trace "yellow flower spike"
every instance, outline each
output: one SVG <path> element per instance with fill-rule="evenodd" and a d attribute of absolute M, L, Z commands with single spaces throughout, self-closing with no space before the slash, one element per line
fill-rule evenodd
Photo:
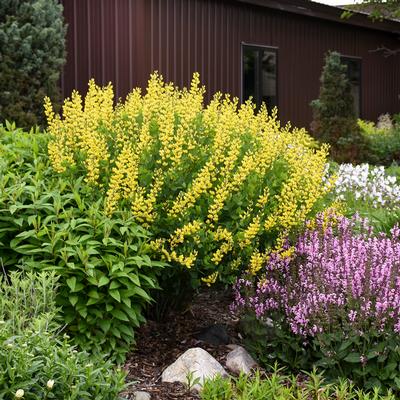
<path fill-rule="evenodd" d="M 201 86 L 199 74 L 194 74 L 189 89 L 180 89 L 165 81 L 156 71 L 150 78 L 146 92 L 136 89 L 115 106 L 112 86 L 100 87 L 90 80 L 88 92 L 84 99 L 75 91 L 64 103 L 61 116 L 54 114 L 50 100 L 46 99 L 44 104 L 50 138 L 48 153 L 54 170 L 59 173 L 83 172 L 85 181 L 105 194 L 105 209 L 108 215 L 120 209 L 130 210 L 136 221 L 154 234 L 150 247 L 164 259 L 188 269 L 202 265 L 196 259 L 208 256 L 216 266 L 228 259 L 232 269 L 251 263 L 250 269 L 256 271 L 264 254 L 257 253 L 261 238 L 265 233 L 274 240 L 273 249 L 282 246 L 282 232 L 294 228 L 308 219 L 317 201 L 332 188 L 332 181 L 324 181 L 324 168 L 329 148 L 321 146 L 302 129 L 294 129 L 288 124 L 281 126 L 275 108 L 270 115 L 264 105 L 257 113 L 251 102 L 240 105 L 238 99 L 217 93 L 208 105 L 204 107 L 205 88 Z M 275 167 L 279 175 L 272 175 Z"/>
<path fill-rule="evenodd" d="M 201 278 L 201 281 L 205 283 L 206 285 L 210 287 L 211 285 L 215 283 L 218 277 L 218 272 L 215 272 L 203 278 Z"/>
<path fill-rule="evenodd" d="M 264 256 L 256 250 L 251 256 L 250 261 L 248 268 L 248 272 L 252 275 L 256 275 L 256 274 L 265 264 L 265 256 Z"/>

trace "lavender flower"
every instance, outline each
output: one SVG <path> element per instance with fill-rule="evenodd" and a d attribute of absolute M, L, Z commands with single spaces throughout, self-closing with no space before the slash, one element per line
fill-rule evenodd
<path fill-rule="evenodd" d="M 296 240 L 294 256 L 283 258 L 278 254 L 271 254 L 268 262 L 257 279 L 240 278 L 234 287 L 235 297 L 232 310 L 251 310 L 260 319 L 281 317 L 293 333 L 306 337 L 339 329 L 344 332 L 349 330 L 363 332 L 372 328 L 381 331 L 388 330 L 400 334 L 400 230 L 397 226 L 393 228 L 390 235 L 380 234 L 374 237 L 367 221 L 356 216 L 352 219 L 340 218 L 337 225 L 329 224 L 324 229 L 322 219 L 318 220 L 316 228 L 309 228 Z"/>

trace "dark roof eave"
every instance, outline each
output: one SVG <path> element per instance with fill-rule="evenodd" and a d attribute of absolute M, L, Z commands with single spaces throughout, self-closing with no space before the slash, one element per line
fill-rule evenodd
<path fill-rule="evenodd" d="M 259 6 L 311 17 L 318 18 L 341 23 L 356 26 L 383 31 L 399 35 L 400 33 L 400 22 L 392 20 L 373 21 L 364 14 L 354 12 L 350 19 L 342 19 L 341 15 L 343 11 L 341 8 L 323 4 L 308 0 L 235 0 L 240 3 L 246 3 Z"/>

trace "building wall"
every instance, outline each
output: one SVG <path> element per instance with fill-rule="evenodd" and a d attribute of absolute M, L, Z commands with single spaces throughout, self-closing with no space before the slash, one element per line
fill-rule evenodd
<path fill-rule="evenodd" d="M 329 50 L 336 50 L 344 55 L 362 57 L 362 118 L 375 120 L 379 114 L 386 112 L 394 113 L 400 111 L 400 55 L 385 59 L 380 53 L 370 51 L 382 45 L 392 48 L 397 48 L 400 44 L 395 36 L 384 32 L 316 18 L 225 0 L 64 0 L 65 16 L 69 25 L 67 39 L 68 60 L 62 79 L 63 96 L 69 96 L 74 87 L 84 93 L 88 79 L 94 77 L 98 83 L 112 82 L 116 90 L 116 98 L 124 97 L 133 86 L 145 87 L 150 73 L 157 69 L 167 81 L 171 80 L 180 85 L 188 85 L 193 72 L 198 71 L 208 91 L 207 100 L 217 91 L 227 92 L 240 97 L 241 93 L 241 44 L 245 43 L 278 47 L 278 97 L 280 118 L 284 121 L 290 120 L 295 125 L 308 127 L 311 120 L 310 101 L 318 97 L 320 77 L 324 54 Z"/>

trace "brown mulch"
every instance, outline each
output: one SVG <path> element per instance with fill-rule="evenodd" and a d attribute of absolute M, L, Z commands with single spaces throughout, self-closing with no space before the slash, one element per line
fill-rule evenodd
<path fill-rule="evenodd" d="M 134 391 L 145 391 L 151 394 L 151 399 L 173 400 L 177 399 L 194 400 L 201 399 L 197 393 L 189 393 L 184 385 L 177 383 L 161 383 L 161 375 L 163 370 L 176 360 L 179 356 L 191 347 L 200 347 L 207 351 L 224 366 L 226 354 L 231 350 L 225 345 L 216 346 L 197 340 L 194 336 L 203 328 L 216 324 L 225 324 L 232 343 L 238 342 L 237 323 L 230 314 L 229 308 L 232 298 L 230 292 L 217 291 L 210 289 L 204 289 L 194 298 L 189 309 L 185 312 L 170 314 L 166 322 L 148 321 L 137 333 L 137 341 L 136 348 L 128 357 L 124 368 L 128 374 L 127 380 L 134 383 L 122 396 L 128 399 L 134 399 Z"/>

